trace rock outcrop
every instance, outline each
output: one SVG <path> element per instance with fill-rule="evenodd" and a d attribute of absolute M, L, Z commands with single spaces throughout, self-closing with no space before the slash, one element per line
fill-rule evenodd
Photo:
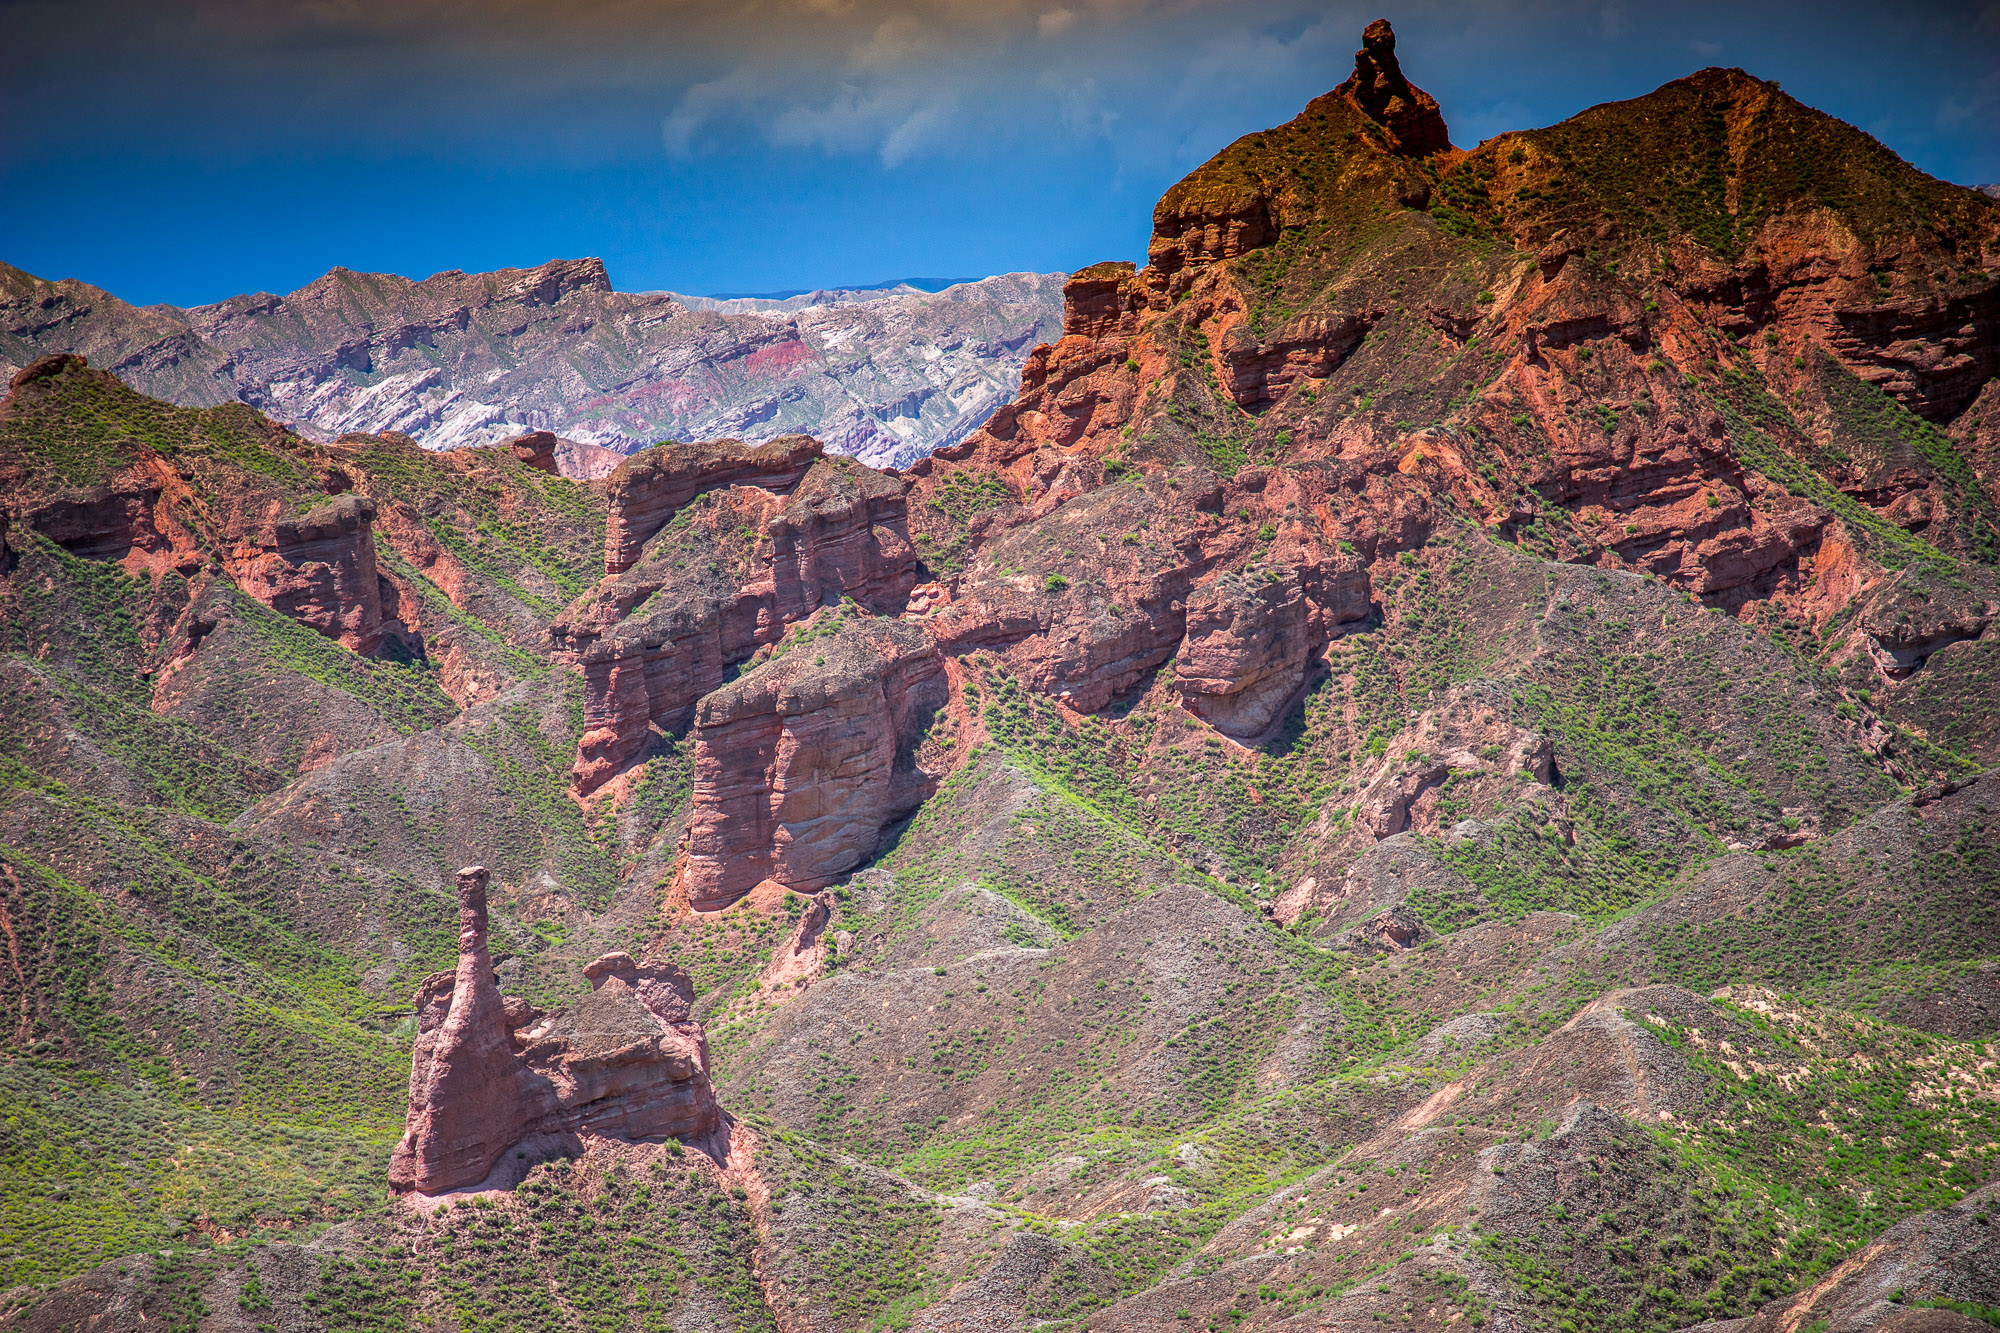
<path fill-rule="evenodd" d="M 344 493 L 298 517 L 280 517 L 253 547 L 246 543 L 225 559 L 240 586 L 255 598 L 358 653 L 372 653 L 382 642 L 384 615 L 374 540 L 375 503 L 363 496 Z"/>
<path fill-rule="evenodd" d="M 308 476 L 305 456 L 318 450 L 267 421 L 255 417 L 228 446 L 259 458 L 260 468 L 196 497 L 210 480 L 207 438 L 198 451 L 161 434 L 158 447 L 130 437 L 100 451 L 72 442 L 29 472 L 22 457 L 6 469 L 4 502 L 27 527 L 83 560 L 117 562 L 133 575 L 200 577 L 204 568 L 218 570 L 247 595 L 357 653 L 373 656 L 392 639 L 413 656 L 422 656 L 422 644 L 397 617 L 404 597 L 377 568 L 375 500 L 352 492 L 352 479 L 323 459 L 324 480 L 308 492 L 284 483 Z M 2 410 L 43 411 L 71 392 L 90 396 L 112 388 L 129 400 L 136 397 L 106 373 L 90 368 L 82 356 L 64 354 L 41 359 L 16 374 Z M 90 458 L 85 466 L 58 462 L 65 454 Z"/>
<path fill-rule="evenodd" d="M 158 503 L 165 482 L 156 467 L 142 466 L 121 473 L 104 482 L 50 498 L 23 514 L 24 524 L 73 554 L 87 559 L 147 565 L 156 557 L 175 551 L 177 532 L 162 531 Z M 184 558 L 171 558 L 171 563 L 191 571 L 200 561 L 187 551 Z"/>
<path fill-rule="evenodd" d="M 557 461 L 559 441 L 554 433 L 544 430 L 521 434 L 502 441 L 500 447 L 509 449 L 519 461 L 525 465 L 553 475 L 561 475 Z"/>
<path fill-rule="evenodd" d="M 606 574 L 618 575 L 636 563 L 645 543 L 693 499 L 707 491 L 744 483 L 777 493 L 789 490 L 824 452 L 817 440 L 795 434 L 755 446 L 732 439 L 689 446 L 669 443 L 645 451 L 620 466 L 606 482 L 612 512 L 606 532 Z"/>
<path fill-rule="evenodd" d="M 1320 652 L 1333 634 L 1366 618 L 1371 608 L 1369 578 L 1357 560 L 1336 557 L 1286 569 L 1226 573 L 1189 594 L 1186 605 L 1186 628 L 1175 665 L 1175 681 L 1186 707 L 1228 735 L 1247 738 L 1265 731 L 1283 714 L 1309 680 Z"/>
<path fill-rule="evenodd" d="M 994 650 L 1031 685 L 1080 712 L 1096 712 L 1172 658 L 1186 630 L 1186 599 L 1197 580 L 1210 571 L 1224 551 L 1212 538 L 1215 512 L 1223 505 L 1223 491 L 1211 473 L 1191 468 L 1092 489 L 1052 507 L 1042 522 L 1001 532 L 988 542 L 960 580 L 956 596 L 925 623 L 950 652 Z"/>
<path fill-rule="evenodd" d="M 1375 20 L 1364 30 L 1362 49 L 1356 53 L 1354 73 L 1334 93 L 1352 102 L 1363 114 L 1386 129 L 1398 151 L 1407 155 L 1424 156 L 1450 150 L 1449 135 L 1438 105 L 1430 95 L 1413 86 L 1405 76 L 1395 53 L 1396 38 L 1388 20 Z"/>
<path fill-rule="evenodd" d="M 1518 811 L 1532 811 L 1538 823 L 1566 845 L 1574 839 L 1565 799 L 1554 784 L 1559 781 L 1552 739 L 1512 720 L 1509 699 L 1489 682 L 1475 681 L 1456 688 L 1416 718 L 1380 756 L 1360 769 L 1355 793 L 1338 801 L 1302 830 L 1279 866 L 1290 886 L 1274 897 L 1270 911 L 1279 922 L 1292 924 L 1310 912 L 1341 923 L 1359 913 L 1353 947 L 1408 947 L 1414 916 L 1392 900 L 1422 884 L 1445 899 L 1472 892 L 1456 876 L 1400 834 L 1449 839 L 1481 836 L 1488 822 Z M 1386 927 L 1376 919 L 1387 909 Z"/>
<path fill-rule="evenodd" d="M 624 564 L 565 612 L 550 631 L 559 651 L 582 668 L 586 684 L 585 725 L 574 769 L 574 791 L 587 796 L 646 752 L 655 727 L 676 732 L 689 723 L 696 700 L 723 684 L 723 673 L 824 605 L 848 597 L 871 611 L 899 612 L 916 580 L 916 555 L 906 533 L 907 483 L 847 461 L 822 458 L 817 441 L 797 437 L 754 448 L 730 442 L 696 448 L 668 445 L 638 456 L 615 474 L 607 564 Z M 669 520 L 700 496 L 707 496 L 697 512 L 667 531 Z"/>
<path fill-rule="evenodd" d="M 1630 102 L 1595 107 L 1560 125 L 1453 150 L 1435 102 L 1404 75 L 1388 24 L 1366 32 L 1353 76 L 1284 125 L 1239 139 L 1166 192 L 1144 268 L 1099 263 L 1066 285 L 1065 337 L 1028 358 L 1018 399 L 965 441 L 913 468 L 912 528 L 936 550 L 956 537 L 958 498 L 1000 477 L 1009 492 L 972 519 L 972 538 L 1007 569 L 1016 550 L 1067 544 L 1070 509 L 1122 474 L 1209 468 L 1226 484 L 1219 517 L 1337 539 L 1367 564 L 1417 544 L 1453 515 L 1552 558 L 1654 574 L 1734 616 L 1792 618 L 1819 629 L 1869 587 L 1904 625 L 1890 651 L 1849 615 L 1836 656 L 1872 662 L 1893 679 L 1946 640 L 1909 630 L 1926 612 L 1889 595 L 1890 574 L 1929 547 L 1984 564 L 2000 552 L 1989 443 L 2000 331 L 2000 211 L 1985 197 L 1924 177 L 1855 132 L 1737 71 L 1707 70 Z M 1283 693 L 1215 632 L 1226 612 L 1202 589 L 1245 558 L 1223 532 L 1202 535 L 1198 559 L 1079 620 L 996 587 L 973 558 L 947 589 L 946 640 L 1004 647 L 1032 623 L 1040 646 L 1005 648 L 1035 685 L 1091 712 L 1109 695 L 1076 679 L 1094 673 L 1129 685 L 1178 648 L 1190 708 L 1240 734 L 1261 709 L 1232 722 L 1227 700 Z M 1702 218 L 1630 188 L 1628 162 L 1702 160 L 1720 154 L 1743 198 Z M 1503 238 L 1524 256 L 1414 296 L 1408 278 L 1458 260 L 1467 236 Z M 1870 198 L 1917 198 L 1938 225 L 1886 224 Z M 1867 186 L 1800 185 L 1832 160 L 1850 162 Z M 1325 566 L 1327 541 L 1309 540 L 1297 556 L 1301 584 Z M 1289 645 L 1300 608 L 1287 604 L 1268 627 Z M 1817 459 L 1822 479 L 1806 485 L 1783 458 Z M 1049 668 L 1038 659 L 1068 652 L 1097 664 Z M 1272 661 L 1289 680 L 1300 649 L 1288 645 Z M 1278 482 L 1270 495 L 1249 484 L 1263 462 Z M 1948 457 L 1945 424 L 1970 467 Z"/>
<path fill-rule="evenodd" d="M 199 410 L 149 400 L 71 357 L 31 366 L 0 408 L 0 1061 L 48 1180 L 2 1191 L 0 1329 L 214 1323 L 393 1327 L 472 1302 L 496 1326 L 590 1322 L 578 1294 L 639 1326 L 855 1329 L 930 1300 L 931 1321 L 1160 1329 L 1499 1325 L 1718 1332 L 1776 1298 L 1748 1333 L 1978 1332 L 1929 1300 L 1995 1304 L 1989 1185 L 1999 1131 L 2000 613 L 1993 510 L 2000 380 L 1951 413 L 1986 365 L 2000 214 L 1737 72 L 1718 71 L 1457 154 L 1374 32 L 1351 80 L 1292 123 L 1233 143 L 1164 203 L 1155 262 L 1075 274 L 1064 338 L 1028 356 L 1019 404 L 901 476 L 867 470 L 804 439 L 664 448 L 602 485 L 549 476 L 560 434 L 434 453 L 389 429 L 315 443 L 234 402 Z M 315 1104 L 382 1098 L 384 1025 L 415 1034 L 396 1187 L 429 1196 L 373 1205 L 366 1135 L 284 1131 Z M 412 909 L 434 874 L 489 847 L 501 859 L 489 955 L 483 872 L 461 877 L 459 967 L 435 976 Z M 604 309 L 588 265 L 514 276 L 465 310 L 561 323 Z M 255 1173 L 204 1170 L 200 1117 L 132 1115 L 135 1080 L 191 1108 L 224 1103 Z M 727 1084 L 713 1091 L 696 1013 L 728 1018 Z M 765 344 L 744 374 L 809 375 L 807 345 Z M 390 368 L 432 353 L 356 338 L 348 358 Z M 1125 1125 L 1171 1154 L 1117 1152 L 1102 1126 Z M 452 305 L 414 335 L 463 350 Z M 1048 1150 L 988 1152 L 1014 1126 Z M 913 1191 L 944 1164 L 956 1195 Z M 515 1192 L 440 1208 L 459 1189 Z"/>
<path fill-rule="evenodd" d="M 765 660 L 736 681 L 703 699 L 696 717 L 694 783 L 684 878 L 689 903 L 698 910 L 718 910 L 767 878 L 795 888 L 815 888 L 873 857 L 883 829 L 915 808 L 933 790 L 937 776 L 919 765 L 918 745 L 948 694 L 941 657 L 922 628 L 909 622 L 828 614 L 799 627 Z"/>
<path fill-rule="evenodd" d="M 706 1038 L 692 1015 L 693 987 L 684 973 L 667 963 L 638 964 L 623 952 L 606 955 L 584 969 L 592 992 L 544 1016 L 521 1000 L 500 995 L 487 945 L 487 870 L 476 865 L 459 871 L 460 961 L 456 973 L 434 974 L 415 993 L 419 1032 L 413 1053 L 406 1132 L 392 1155 L 388 1178 L 394 1188 L 430 1195 L 475 1185 L 487 1178 L 503 1154 L 529 1137 L 702 1137 L 721 1122 L 709 1080 Z"/>

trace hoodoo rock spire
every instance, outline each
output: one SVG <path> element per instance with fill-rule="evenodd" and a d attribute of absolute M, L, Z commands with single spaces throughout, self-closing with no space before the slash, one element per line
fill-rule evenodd
<path fill-rule="evenodd" d="M 388 1179 L 395 1189 L 431 1194 L 480 1184 L 510 1148 L 527 1140 L 558 1144 L 585 1132 L 611 1137 L 701 1137 L 719 1125 L 720 1113 L 709 1080 L 706 1035 L 692 1016 L 693 986 L 684 972 L 667 962 L 639 964 L 622 952 L 600 957 L 583 969 L 593 991 L 546 1016 L 520 997 L 501 997 L 487 950 L 486 868 L 476 865 L 459 871 L 460 960 L 457 972 L 432 974 L 414 996 L 420 1030 L 414 1047 L 405 1135 L 392 1154 Z"/>
<path fill-rule="evenodd" d="M 1396 150 L 1410 156 L 1426 156 L 1451 149 L 1445 123 L 1436 100 L 1408 81 L 1395 54 L 1396 41 L 1392 26 L 1386 19 L 1375 20 L 1364 31 L 1362 49 L 1356 53 L 1354 73 L 1334 91 L 1390 132 Z"/>

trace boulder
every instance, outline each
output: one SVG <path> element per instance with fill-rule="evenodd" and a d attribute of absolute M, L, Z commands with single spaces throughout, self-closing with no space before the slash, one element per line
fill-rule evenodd
<path fill-rule="evenodd" d="M 515 436 L 503 441 L 501 446 L 509 449 L 517 460 L 529 467 L 554 475 L 560 475 L 557 460 L 558 439 L 553 432 L 542 430 Z"/>

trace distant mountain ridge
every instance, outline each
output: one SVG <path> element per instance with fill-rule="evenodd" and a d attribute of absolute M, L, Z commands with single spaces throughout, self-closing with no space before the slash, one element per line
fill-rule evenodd
<path fill-rule="evenodd" d="M 0 364 L 6 372 L 54 352 L 79 352 L 147 393 L 193 407 L 239 400 L 327 439 L 347 432 L 399 431 L 434 449 L 487 443 L 544 428 L 579 443 L 628 453 L 664 439 L 768 438 L 803 431 L 873 465 L 903 466 L 967 435 L 1011 397 L 1029 348 L 1060 334 L 1062 275 L 1010 274 L 925 292 L 906 279 L 884 290 L 823 290 L 788 297 L 724 299 L 615 291 L 601 260 L 586 258 L 481 274 L 447 271 L 420 281 L 338 268 L 291 294 L 254 293 L 199 307 L 135 306 L 79 280 L 48 281 L 0 264 Z"/>
<path fill-rule="evenodd" d="M 822 288 L 798 288 L 764 292 L 724 292 L 710 293 L 703 299 L 726 300 L 782 300 L 814 294 L 851 292 L 887 293 L 906 288 L 921 292 L 936 293 L 949 287 L 979 281 L 974 277 L 938 278 L 905 277 L 888 279 L 874 284 L 855 284 L 842 287 Z"/>

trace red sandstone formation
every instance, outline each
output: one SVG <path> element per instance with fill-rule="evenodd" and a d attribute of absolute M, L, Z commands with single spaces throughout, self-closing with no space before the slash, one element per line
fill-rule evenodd
<path fill-rule="evenodd" d="M 413 1055 L 407 1128 L 390 1161 L 391 1186 L 429 1195 L 476 1184 L 487 1177 L 503 1153 L 530 1136 L 697 1137 L 712 1131 L 721 1117 L 709 1083 L 706 1038 L 691 1013 L 692 985 L 682 971 L 666 963 L 639 965 L 622 952 L 606 955 L 585 968 L 592 993 L 543 1017 L 518 998 L 500 996 L 487 950 L 486 869 L 474 866 L 459 871 L 460 961 L 457 972 L 434 974 L 415 993 L 420 1028 Z"/>
<path fill-rule="evenodd" d="M 1211 474 L 1186 468 L 1157 478 L 1093 489 L 1054 508 L 1041 523 L 1004 531 L 980 551 L 952 602 L 927 620 L 929 630 L 948 651 L 995 650 L 1029 682 L 1081 712 L 1095 712 L 1171 658 L 1185 630 L 1184 598 L 1218 556 L 1212 540 L 1223 493 Z"/>
<path fill-rule="evenodd" d="M 41 498 L 18 491 L 13 499 L 25 503 L 25 524 L 82 558 L 118 561 L 131 572 L 196 574 L 211 557 L 238 587 L 261 602 L 361 654 L 375 653 L 386 635 L 404 631 L 385 611 L 374 537 L 375 503 L 363 495 L 338 494 L 301 515 L 275 491 L 236 485 L 196 503 L 188 469 L 135 440 L 123 444 L 129 460 L 101 481 L 81 486 L 57 486 Z M 43 358 L 13 376 L 9 397 L 68 375 L 93 375 L 82 357 L 64 354 Z M 279 450 L 296 441 L 273 423 L 262 422 L 262 434 Z M 336 469 L 329 472 L 329 491 L 346 490 L 352 483 Z"/>
<path fill-rule="evenodd" d="M 1287 575 L 1272 571 L 1267 575 L 1225 575 L 1188 598 L 1186 634 L 1176 663 L 1175 680 L 1188 707 L 1227 734 L 1247 737 L 1263 731 L 1280 715 L 1306 683 L 1309 666 L 1325 643 L 1323 628 L 1317 635 L 1297 570 Z"/>
<path fill-rule="evenodd" d="M 801 990 L 823 971 L 830 946 L 837 952 L 837 941 L 827 941 L 824 933 L 834 905 L 834 894 L 822 891 L 805 898 L 796 923 L 788 936 L 773 952 L 758 980 L 759 990 L 768 994 Z"/>
<path fill-rule="evenodd" d="M 162 556 L 166 566 L 192 569 L 199 564 L 190 551 L 179 550 L 178 533 L 170 524 L 163 533 L 157 508 L 162 488 L 169 483 L 157 466 L 142 465 L 116 475 L 107 482 L 47 500 L 24 515 L 24 524 L 76 555 L 87 559 L 110 560 L 135 568 L 151 567 Z"/>
<path fill-rule="evenodd" d="M 818 441 L 795 434 L 757 446 L 730 439 L 691 447 L 670 443 L 641 452 L 619 466 L 607 481 L 612 513 L 606 536 L 606 573 L 616 576 L 636 563 L 646 542 L 670 521 L 678 511 L 703 492 L 745 483 L 776 492 L 788 491 L 823 452 Z"/>
<path fill-rule="evenodd" d="M 1375 20 L 1365 30 L 1354 73 L 1335 90 L 1335 95 L 1350 101 L 1370 119 L 1387 129 L 1396 150 L 1407 155 L 1424 156 L 1450 150 L 1451 144 L 1438 104 L 1430 95 L 1414 87 L 1403 74 L 1395 53 L 1396 38 L 1388 20 Z"/>
<path fill-rule="evenodd" d="M 932 791 L 936 778 L 916 765 L 916 749 L 948 693 L 941 658 L 922 629 L 909 622 L 830 614 L 797 629 L 768 660 L 702 700 L 697 717 L 694 784 L 684 881 L 691 905 L 698 910 L 719 910 L 767 878 L 792 887 L 817 887 L 873 857 L 883 829 L 912 810 Z"/>
<path fill-rule="evenodd" d="M 916 579 L 916 557 L 905 532 L 907 482 L 844 460 L 820 459 L 818 442 L 795 437 L 753 450 L 728 442 L 718 446 L 666 446 L 636 457 L 614 477 L 609 565 L 624 564 L 565 612 L 550 631 L 558 649 L 583 669 L 586 685 L 585 726 L 573 774 L 575 792 L 585 796 L 645 753 L 654 728 L 684 728 L 698 699 L 722 684 L 724 672 L 828 602 L 849 596 L 871 610 L 899 611 Z M 668 529 L 668 519 L 700 498 L 695 510 Z"/>
<path fill-rule="evenodd" d="M 1888 705 L 1926 699 L 1920 726 L 1979 711 L 1991 678 L 1952 665 L 1994 648 L 1999 605 L 1976 521 L 1995 488 L 2000 382 L 1950 425 L 1959 461 L 1894 403 L 1943 419 L 1993 369 L 1994 211 L 1904 174 L 1890 184 L 1925 202 L 1923 228 L 1891 234 L 1816 195 L 1765 208 L 1756 136 L 1807 130 L 1773 87 L 1719 70 L 1668 87 L 1651 107 L 1599 109 L 1460 155 L 1375 24 L 1350 79 L 1291 124 L 1235 143 L 1161 202 L 1149 266 L 1095 265 L 1070 279 L 1063 339 L 1030 357 L 1020 398 L 975 437 L 898 477 L 827 458 L 812 440 L 661 448 L 599 487 L 543 487 L 559 441 L 543 433 L 436 463 L 391 433 L 309 447 L 280 431 L 218 436 L 220 456 L 270 446 L 260 466 L 193 489 L 202 448 L 135 447 L 107 474 L 0 509 L 0 539 L 58 541 L 75 555 L 212 582 L 164 639 L 178 664 L 228 634 L 224 576 L 301 622 L 358 647 L 424 610 L 404 563 L 516 644 L 545 627 L 556 581 L 497 592 L 482 570 L 533 494 L 608 510 L 607 572 L 552 628 L 588 690 L 574 789 L 587 794 L 645 755 L 657 732 L 694 725 L 695 769 L 679 878 L 693 909 L 798 913 L 757 987 L 796 995 L 863 927 L 870 974 L 907 989 L 919 947 L 962 958 L 997 937 L 947 900 L 920 920 L 979 932 L 879 931 L 888 873 L 795 901 L 867 860 L 940 777 L 947 669 L 967 683 L 957 734 L 994 741 L 1025 768 L 1071 714 L 1134 704 L 1059 737 L 1064 751 L 1097 744 L 1125 791 L 1117 824 L 1221 878 L 1269 851 L 1283 880 L 1264 915 L 1340 951 L 1394 956 L 1480 917 L 1432 958 L 1484 1006 L 1499 957 L 1582 924 L 1554 910 L 1529 929 L 1482 895 L 1525 876 L 1600 875 L 1616 842 L 1712 849 L 1697 828 L 1709 798 L 1742 799 L 1728 849 L 1794 847 L 1878 797 L 1920 765 Z M 461 966 L 420 987 L 408 1130 L 391 1167 L 399 1189 L 433 1192 L 479 1184 L 508 1153 L 576 1135 L 701 1135 L 719 1122 L 686 976 L 615 952 L 585 967 L 591 994 L 548 1014 L 498 990 L 486 952 L 483 870 L 461 873 Z M 918 841 L 996 850 L 994 863 L 1076 893 L 1080 948 L 1179 967 L 1175 934 L 1255 944 L 1237 913 L 1184 886 L 1125 908 L 1065 874 L 1094 847 L 1026 806 L 1036 787 L 986 770 Z M 1610 196 L 1595 145 L 1661 124 L 1721 127 L 1712 160 L 1733 167 L 1698 235 Z M 433 636 L 439 679 L 463 707 L 515 686 L 464 623 Z M 651 893 L 674 823 L 642 807 L 620 823 L 620 914 Z M 753 1059 L 797 1073 L 768 1109 L 805 1124 L 815 1019 Z M 1840 673 L 1803 672 L 1692 602 L 1758 619 Z M 1648 757 L 1671 728 L 1721 739 L 1686 787 Z M 331 783 L 284 797 L 340 837 L 375 835 Z M 1229 798 L 1195 806 L 1256 832 L 1218 851 L 1178 795 L 1211 785 Z M 1959 789 L 1943 782 L 1876 827 L 1893 846 Z M 579 910 L 553 882 L 517 906 L 524 921 Z M 62 473 L 25 433 L 0 468 Z M 1293 1034 L 1265 1072 L 1325 1072 Z M 1019 692 L 992 671 L 1060 700 L 1018 731 Z M 41 667 L 61 646 L 10 668 L 58 716 Z M 813 1214 L 748 1191 L 760 1225 Z M 75 362 L 16 378 L 19 395 L 84 372 Z M 1818 770 L 1809 783 L 1764 779 L 1745 764 L 1797 776 L 1801 735 Z M 883 1045 L 868 1067 L 935 1076 Z M 1300 694 L 1328 669 L 1333 682 L 1274 734 Z M 880 1103 L 931 1104 L 963 1079 Z M 1477 873 L 1489 853 L 1519 858 L 1499 877 Z M 1047 965 L 995 950 L 981 968 Z"/>
<path fill-rule="evenodd" d="M 277 518 L 266 534 L 260 533 L 224 557 L 237 584 L 259 600 L 358 653 L 372 653 L 381 643 L 384 619 L 373 532 L 377 506 L 362 495 L 343 494 L 301 516 Z"/>
<path fill-rule="evenodd" d="M 553 432 L 542 430 L 515 436 L 501 442 L 500 447 L 509 449 L 518 460 L 528 466 L 553 475 L 560 475 L 557 460 L 558 439 Z"/>
<path fill-rule="evenodd" d="M 2000 264 L 2000 208 L 1970 192 L 1922 177 L 1872 143 L 1737 71 L 1705 71 L 1634 102 L 1594 108 L 1564 124 L 1454 151 L 1434 101 L 1404 77 L 1387 23 L 1369 27 L 1352 77 L 1285 126 L 1243 137 L 1171 189 L 1157 208 L 1148 265 L 1095 264 L 1068 282 L 1064 338 L 1030 355 L 1017 399 L 961 445 L 912 467 L 911 529 L 938 545 L 954 537 L 950 496 L 1001 479 L 1010 495 L 970 523 L 975 554 L 946 588 L 952 606 L 931 620 L 947 648 L 995 647 L 1036 687 L 1092 712 L 1177 651 L 1187 706 L 1228 731 L 1252 729 L 1326 632 L 1287 597 L 1246 615 L 1282 643 L 1251 651 L 1232 642 L 1213 582 L 1250 554 L 1233 520 L 1277 529 L 1263 575 L 1306 592 L 1330 567 L 1329 538 L 1356 554 L 1353 570 L 1423 543 L 1440 522 L 1469 520 L 1553 558 L 1654 573 L 1733 613 L 1765 604 L 1819 626 L 1870 588 L 1900 622 L 1886 640 L 1849 623 L 1842 655 L 1875 656 L 1891 676 L 1948 638 L 1919 633 L 1859 525 L 1874 518 L 1967 557 L 1994 548 L 1993 483 L 1973 398 L 2000 367 L 2000 286 L 1982 276 Z M 1620 165 L 1591 156 L 1614 140 L 1664 162 L 1694 151 L 1713 125 L 1732 172 L 1770 182 L 1723 213 L 1734 239 L 1693 238 L 1611 193 Z M 1226 477 L 1219 529 L 1195 537 L 1156 517 L 1148 543 L 1180 552 L 1162 563 L 1074 541 L 1077 506 L 1101 506 L 1119 473 L 1161 475 L 1192 465 Z M 1771 163 L 1807 140 L 1930 208 L 1938 225 L 1913 233 L 1797 190 Z M 1884 444 L 1850 391 L 1873 384 L 1934 421 L 1959 416 L 1984 500 L 1920 448 Z M 1776 480 L 1771 454 L 1820 459 L 1833 486 L 1870 512 L 1843 520 L 1828 495 Z M 1468 231 L 1505 239 L 1524 258 L 1487 265 L 1465 282 L 1408 281 L 1461 262 Z M 1976 607 L 1940 635 L 1977 635 Z M 1059 598 L 1038 587 L 1054 571 L 1072 586 Z M 1053 547 L 1065 557 L 1037 564 L 1017 557 Z"/>

